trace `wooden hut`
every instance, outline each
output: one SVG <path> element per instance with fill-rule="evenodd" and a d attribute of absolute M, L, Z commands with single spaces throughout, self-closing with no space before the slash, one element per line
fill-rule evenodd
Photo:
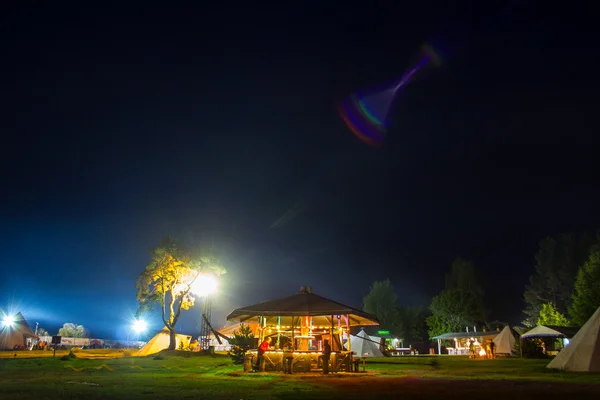
<path fill-rule="evenodd" d="M 344 349 L 344 340 L 348 338 L 350 327 L 379 325 L 377 319 L 372 315 L 312 293 L 311 288 L 302 286 L 299 293 L 288 297 L 236 309 L 226 318 L 230 321 L 235 321 L 247 323 L 258 323 L 259 344 L 266 337 L 272 337 L 271 348 L 265 355 L 261 370 L 274 371 L 283 370 L 285 358 L 292 359 L 292 371 L 312 371 L 319 368 L 319 358 L 322 354 L 323 340 L 328 339 L 332 349 L 330 362 L 332 371 L 343 369 L 350 370 L 352 358 L 352 348 Z M 249 359 L 245 368 L 249 369 L 250 364 L 256 356 L 256 350 L 250 350 L 247 355 Z"/>

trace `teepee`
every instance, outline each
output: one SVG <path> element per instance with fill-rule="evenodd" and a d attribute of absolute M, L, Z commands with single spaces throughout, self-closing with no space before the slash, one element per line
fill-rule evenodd
<path fill-rule="evenodd" d="M 169 330 L 165 327 L 144 345 L 135 355 L 144 356 L 152 354 L 157 353 L 168 348 L 170 343 L 170 337 Z M 183 343 L 183 347 L 188 347 L 192 337 L 186 335 L 176 334 L 176 349 L 179 349 L 180 343 Z"/>
<path fill-rule="evenodd" d="M 577 333 L 572 339 L 569 345 L 560 351 L 559 354 L 546 366 L 550 368 L 572 371 L 581 371 L 600 372 L 600 306 L 592 316 Z"/>
<path fill-rule="evenodd" d="M 508 324 L 493 340 L 496 347 L 494 352 L 497 354 L 506 354 L 511 355 L 515 350 L 514 346 L 515 342 L 514 336 Z"/>
<path fill-rule="evenodd" d="M 356 336 L 352 335 L 350 341 L 350 350 L 356 353 L 357 356 L 362 357 L 382 357 L 383 355 L 379 348 L 379 344 L 372 341 L 371 337 L 362 329 Z"/>
<path fill-rule="evenodd" d="M 26 344 L 27 338 L 31 338 L 36 337 L 21 313 L 20 312 L 15 315 L 13 326 L 0 326 L 0 350 L 11 350 L 15 348 L 15 346 L 25 346 Z"/>

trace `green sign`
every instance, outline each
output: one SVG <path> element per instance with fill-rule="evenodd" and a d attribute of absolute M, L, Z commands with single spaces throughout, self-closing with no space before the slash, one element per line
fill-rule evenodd
<path fill-rule="evenodd" d="M 380 335 L 387 335 L 391 333 L 387 330 L 380 330 L 376 332 Z"/>

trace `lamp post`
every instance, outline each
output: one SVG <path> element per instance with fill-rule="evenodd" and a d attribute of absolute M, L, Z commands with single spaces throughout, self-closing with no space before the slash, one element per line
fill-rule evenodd
<path fill-rule="evenodd" d="M 210 295 L 216 293 L 218 284 L 216 278 L 212 275 L 200 273 L 196 278 L 192 286 L 192 292 L 196 295 L 202 298 L 202 307 L 200 323 L 199 345 L 201 350 L 209 350 L 210 334 L 211 330 L 210 321 L 211 323 L 212 304 Z"/>

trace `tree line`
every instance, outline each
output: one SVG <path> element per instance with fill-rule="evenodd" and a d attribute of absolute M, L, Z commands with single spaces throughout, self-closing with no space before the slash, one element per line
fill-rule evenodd
<path fill-rule="evenodd" d="M 600 305 L 600 236 L 561 234 L 556 237 L 547 237 L 539 242 L 539 248 L 535 258 L 535 268 L 523 293 L 525 319 L 521 322 L 527 329 L 539 324 L 548 325 L 581 327 L 591 316 Z M 444 333 L 461 331 L 470 326 L 492 329 L 499 327 L 505 323 L 488 321 L 489 314 L 485 307 L 485 293 L 480 274 L 472 262 L 458 257 L 452 264 L 446 276 L 444 289 L 432 299 L 428 307 L 410 307 L 397 304 L 397 295 L 390 280 L 374 282 L 369 292 L 363 299 L 363 309 L 377 317 L 384 328 L 403 338 L 407 342 L 421 342 Z"/>

